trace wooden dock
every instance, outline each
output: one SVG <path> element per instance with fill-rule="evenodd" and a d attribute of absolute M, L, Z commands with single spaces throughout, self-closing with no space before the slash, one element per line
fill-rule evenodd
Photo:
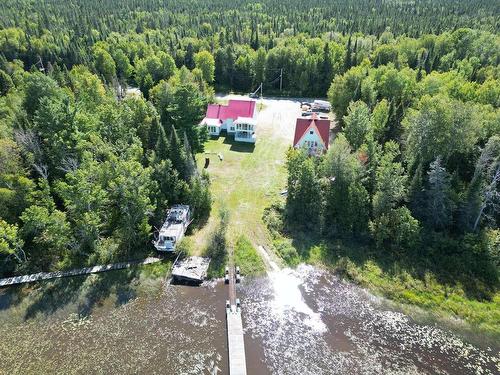
<path fill-rule="evenodd" d="M 48 272 L 42 272 L 34 274 L 13 277 L 0 279 L 0 287 L 8 286 L 39 281 L 59 278 L 83 275 L 104 272 L 108 271 L 128 268 L 132 266 L 149 264 L 159 262 L 163 259 L 155 257 L 149 257 L 143 260 L 124 262 L 104 265 L 100 265 L 66 271 Z"/>
<path fill-rule="evenodd" d="M 241 308 L 236 303 L 237 299 L 236 294 L 236 284 L 235 269 L 233 261 L 232 251 L 229 252 L 229 294 L 228 292 L 230 308 L 226 308 L 227 331 L 228 343 L 229 371 L 229 375 L 246 375 L 246 360 L 244 342 L 244 336 L 242 319 L 241 314 Z"/>
<path fill-rule="evenodd" d="M 241 309 L 234 306 L 226 313 L 227 321 L 228 351 L 229 357 L 229 375 L 246 375 L 246 361 L 244 343 L 243 325 L 241 315 Z"/>

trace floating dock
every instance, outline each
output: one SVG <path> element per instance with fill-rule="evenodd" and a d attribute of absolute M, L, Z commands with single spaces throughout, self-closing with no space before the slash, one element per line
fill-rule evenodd
<path fill-rule="evenodd" d="M 172 276 L 174 281 L 191 283 L 198 284 L 202 283 L 206 278 L 209 265 L 210 261 L 210 258 L 193 256 L 175 262 L 172 269 Z"/>

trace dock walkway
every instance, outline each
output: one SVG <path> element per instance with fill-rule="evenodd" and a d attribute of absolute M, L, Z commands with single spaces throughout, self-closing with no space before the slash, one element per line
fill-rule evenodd
<path fill-rule="evenodd" d="M 230 375 L 246 375 L 246 361 L 244 344 L 243 327 L 241 315 L 241 310 L 235 306 L 232 306 L 230 311 L 227 312 L 227 331 L 228 339 L 229 369 Z"/>
<path fill-rule="evenodd" d="M 0 287 L 8 286 L 51 279 L 74 276 L 97 273 L 127 268 L 138 265 L 144 265 L 159 262 L 163 259 L 155 257 L 149 257 L 145 259 L 133 261 L 102 265 L 65 271 L 49 272 L 42 272 L 38 273 L 1 279 L 0 280 Z"/>
<path fill-rule="evenodd" d="M 236 305 L 236 285 L 235 268 L 233 260 L 233 254 L 230 249 L 228 266 L 229 270 L 229 298 L 230 308 L 226 308 L 228 346 L 229 364 L 229 375 L 246 375 L 246 361 L 244 343 L 244 336 L 241 312 L 241 308 Z"/>

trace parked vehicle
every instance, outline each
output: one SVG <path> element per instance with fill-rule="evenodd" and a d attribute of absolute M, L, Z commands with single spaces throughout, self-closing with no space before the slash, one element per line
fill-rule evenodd
<path fill-rule="evenodd" d="M 331 105 L 328 101 L 322 100 L 314 100 L 312 107 L 313 111 L 316 110 L 322 112 L 330 112 L 331 110 Z"/>

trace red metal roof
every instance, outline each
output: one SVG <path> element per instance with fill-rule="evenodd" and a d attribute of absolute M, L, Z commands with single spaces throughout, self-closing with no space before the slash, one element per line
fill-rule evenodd
<path fill-rule="evenodd" d="M 318 130 L 319 134 L 323 141 L 327 150 L 329 143 L 330 119 L 318 119 L 315 113 L 311 118 L 297 118 L 296 122 L 295 133 L 293 144 L 294 148 L 300 140 L 308 129 L 314 121 L 314 124 Z"/>
<path fill-rule="evenodd" d="M 232 99 L 228 101 L 228 105 L 214 104 L 209 104 L 207 108 L 206 114 L 206 118 L 218 119 L 224 121 L 227 119 L 231 119 L 235 120 L 239 117 L 247 117 L 252 118 L 254 115 L 255 105 L 255 101 L 247 100 L 240 100 Z"/>

